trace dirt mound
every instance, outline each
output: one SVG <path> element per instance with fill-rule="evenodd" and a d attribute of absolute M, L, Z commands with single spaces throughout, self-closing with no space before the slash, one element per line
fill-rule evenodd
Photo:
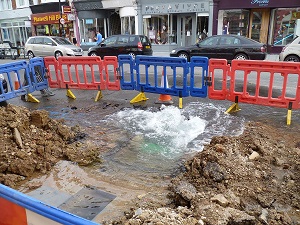
<path fill-rule="evenodd" d="M 2 132 L 0 139 L 0 181 L 1 183 L 14 188 L 21 181 L 25 181 L 36 173 L 41 174 L 48 172 L 56 162 L 61 159 L 67 159 L 82 165 L 87 165 L 98 159 L 99 149 L 83 139 L 85 135 L 81 133 L 79 127 L 67 127 L 62 120 L 54 120 L 50 118 L 47 111 L 37 110 L 30 112 L 27 108 L 23 107 L 15 106 L 8 104 L 7 107 L 0 107 L 0 128 Z"/>
<path fill-rule="evenodd" d="M 143 224 L 183 224 L 190 225 L 194 224 L 217 225 L 279 224 L 300 224 L 300 151 L 299 146 L 300 134 L 281 131 L 260 123 L 249 123 L 241 137 L 214 137 L 203 151 L 190 160 L 186 162 L 186 171 L 172 180 L 170 187 L 172 204 L 159 208 L 139 208 L 133 211 L 116 224 L 138 225 Z"/>

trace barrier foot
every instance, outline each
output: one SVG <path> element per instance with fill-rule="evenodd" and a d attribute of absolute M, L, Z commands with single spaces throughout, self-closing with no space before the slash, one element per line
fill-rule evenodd
<path fill-rule="evenodd" d="M 289 102 L 288 110 L 287 115 L 287 125 L 290 125 L 291 123 L 292 108 L 292 102 Z"/>
<path fill-rule="evenodd" d="M 241 110 L 238 105 L 238 103 L 234 103 L 228 110 L 227 109 L 225 113 L 230 113 L 237 112 Z"/>
<path fill-rule="evenodd" d="M 150 98 L 147 98 L 144 92 L 140 92 L 139 94 L 130 101 L 130 103 L 135 103 L 148 100 Z"/>
<path fill-rule="evenodd" d="M 37 103 L 41 102 L 32 95 L 33 94 L 28 94 L 27 96 L 27 100 L 25 101 L 29 102 Z"/>
<path fill-rule="evenodd" d="M 95 102 L 100 100 L 103 96 L 101 91 L 100 89 L 97 93 L 95 100 Z"/>
<path fill-rule="evenodd" d="M 66 94 L 69 98 L 76 99 L 76 97 L 69 88 L 67 91 L 67 94 Z"/>
<path fill-rule="evenodd" d="M 182 97 L 180 97 L 179 100 L 179 107 L 181 110 L 183 106 L 182 105 Z"/>
<path fill-rule="evenodd" d="M 169 95 L 160 94 L 160 95 L 159 99 L 154 103 L 157 104 L 164 104 L 169 105 L 173 104 L 173 102 L 171 96 Z"/>

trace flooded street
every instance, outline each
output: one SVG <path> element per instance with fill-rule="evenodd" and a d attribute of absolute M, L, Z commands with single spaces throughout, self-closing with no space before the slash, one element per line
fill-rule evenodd
<path fill-rule="evenodd" d="M 138 105 L 132 105 L 128 102 L 138 93 L 131 91 L 111 92 L 107 91 L 103 92 L 104 97 L 98 102 L 94 102 L 92 91 L 74 91 L 77 99 L 72 101 L 65 96 L 65 90 L 54 90 L 56 95 L 47 99 L 36 95 L 41 100 L 39 104 L 25 102 L 15 99 L 11 100 L 10 104 L 22 105 L 32 109 L 46 109 L 52 118 L 65 120 L 66 125 L 71 126 L 79 125 L 88 140 L 101 147 L 102 151 L 100 155 L 101 162 L 87 167 L 80 167 L 76 164 L 65 161 L 58 163 L 49 175 L 37 177 L 29 182 L 29 186 L 48 187 L 38 193 L 28 189 L 25 185 L 21 190 L 45 202 L 57 207 L 61 205 L 63 199 L 67 199 L 85 187 L 91 186 L 116 196 L 107 201 L 107 207 L 102 207 L 102 211 L 89 216 L 96 222 L 101 223 L 122 216 L 124 211 L 134 206 L 134 202 L 139 201 L 140 205 L 147 204 L 160 205 L 169 201 L 163 195 L 169 191 L 167 189 L 170 179 L 183 170 L 184 162 L 203 149 L 204 145 L 209 143 L 213 136 L 237 136 L 244 132 L 244 123 L 248 121 L 258 121 L 285 128 L 287 110 L 251 105 L 240 105 L 242 110 L 232 115 L 224 113 L 231 103 L 226 101 L 214 101 L 206 99 L 185 98 L 183 110 L 177 107 L 177 98 L 173 98 L 175 103 L 171 106 L 158 105 L 154 103 L 157 99 L 157 95 L 151 94 L 147 95 L 150 99 L 145 103 Z M 53 198 L 53 189 L 62 201 L 53 201 L 44 194 L 48 191 Z M 292 124 L 299 124 L 299 113 L 295 111 L 292 115 Z M 291 126 L 286 129 L 296 129 L 297 126 Z"/>

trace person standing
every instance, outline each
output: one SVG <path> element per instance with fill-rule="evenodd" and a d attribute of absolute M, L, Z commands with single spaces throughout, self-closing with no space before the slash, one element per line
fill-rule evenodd
<path fill-rule="evenodd" d="M 102 39 L 102 35 L 99 30 L 98 32 L 97 30 L 97 34 L 96 38 L 97 44 L 101 43 Z"/>

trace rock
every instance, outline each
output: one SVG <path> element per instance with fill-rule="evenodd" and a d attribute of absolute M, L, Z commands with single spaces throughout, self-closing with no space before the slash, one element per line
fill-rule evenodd
<path fill-rule="evenodd" d="M 18 129 L 17 128 L 13 128 L 13 132 L 14 140 L 15 140 L 17 145 L 18 145 L 19 148 L 23 148 L 23 145 L 20 133 Z"/>
<path fill-rule="evenodd" d="M 254 160 L 260 156 L 258 152 L 254 151 L 253 151 L 251 155 L 249 156 L 249 160 Z"/>
<path fill-rule="evenodd" d="M 260 216 L 259 215 L 259 219 L 265 224 L 268 225 L 267 219 L 268 213 L 269 212 L 265 209 L 262 209 L 262 212 Z"/>
<path fill-rule="evenodd" d="M 229 201 L 221 194 L 217 194 L 219 195 L 216 195 L 213 197 L 211 199 L 212 202 L 215 202 L 220 205 L 224 207 L 225 207 L 229 205 Z"/>
<path fill-rule="evenodd" d="M 220 182 L 224 180 L 225 179 L 224 174 L 224 173 L 221 168 L 219 164 L 215 162 L 208 162 L 204 168 L 203 169 L 203 173 L 204 177 L 209 178 L 216 182 Z"/>

